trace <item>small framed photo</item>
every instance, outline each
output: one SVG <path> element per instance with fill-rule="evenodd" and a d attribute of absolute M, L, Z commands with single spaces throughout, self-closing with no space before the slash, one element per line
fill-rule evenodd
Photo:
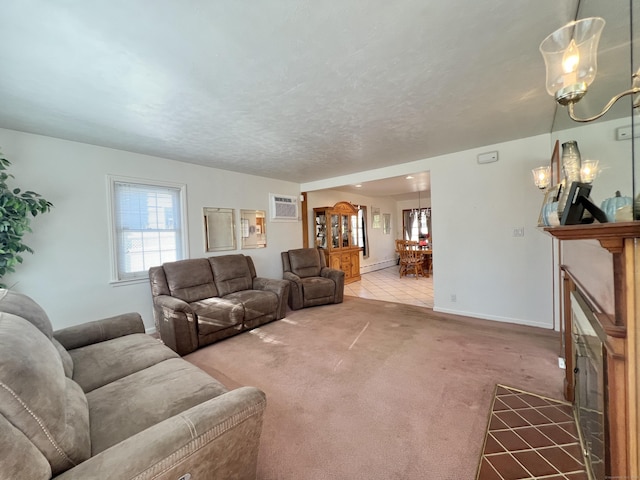
<path fill-rule="evenodd" d="M 383 216 L 383 233 L 386 234 L 390 234 L 391 230 L 391 214 L 389 213 L 384 213 Z"/>
<path fill-rule="evenodd" d="M 382 225 L 380 209 L 381 208 L 372 206 L 372 228 L 375 229 L 379 229 L 383 226 Z"/>

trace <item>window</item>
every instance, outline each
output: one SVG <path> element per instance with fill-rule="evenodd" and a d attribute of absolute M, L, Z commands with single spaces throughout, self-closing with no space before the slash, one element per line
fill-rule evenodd
<path fill-rule="evenodd" d="M 362 248 L 363 254 L 363 258 L 368 258 L 368 237 L 366 228 L 367 216 L 366 210 L 366 206 L 358 206 L 357 231 L 358 246 Z"/>
<path fill-rule="evenodd" d="M 404 239 L 406 240 L 419 241 L 428 241 L 429 239 L 431 207 L 419 209 L 403 210 L 403 225 Z"/>
<path fill-rule="evenodd" d="M 186 228 L 184 228 L 185 186 L 179 185 L 139 181 L 110 177 L 113 273 L 113 280 L 117 282 L 148 278 L 148 268 L 167 262 L 174 261 L 186 258 Z"/>

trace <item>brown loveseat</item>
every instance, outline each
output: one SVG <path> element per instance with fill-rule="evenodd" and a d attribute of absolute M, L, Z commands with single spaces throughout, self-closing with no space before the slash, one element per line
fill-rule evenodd
<path fill-rule="evenodd" d="M 251 257 L 239 254 L 193 259 L 166 263 L 149 271 L 157 331 L 165 344 L 182 356 L 203 346 L 269 322 L 283 318 L 286 314 L 289 283 L 283 280 L 257 277 Z"/>
<path fill-rule="evenodd" d="M 327 267 L 325 261 L 324 250 L 316 248 L 302 248 L 281 252 L 283 271 L 283 278 L 290 282 L 289 305 L 293 311 L 301 308 L 342 302 L 344 293 L 344 271 Z"/>
<path fill-rule="evenodd" d="M 37 480 L 54 478 L 59 480 L 116 479 L 254 479 L 265 401 L 264 393 L 254 387 L 244 387 L 229 391 L 220 383 L 144 332 L 142 320 L 138 314 L 127 314 L 84 324 L 53 332 L 48 316 L 30 297 L 0 289 L 0 478 Z"/>

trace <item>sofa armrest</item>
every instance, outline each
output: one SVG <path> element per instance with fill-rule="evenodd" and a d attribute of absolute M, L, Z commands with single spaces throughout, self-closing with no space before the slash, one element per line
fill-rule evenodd
<path fill-rule="evenodd" d="M 116 338 L 137 333 L 145 333 L 144 324 L 141 317 L 138 313 L 127 313 L 86 323 L 58 330 L 53 333 L 55 339 L 68 350 L 78 348 Z"/>
<path fill-rule="evenodd" d="M 253 387 L 241 387 L 212 399 L 155 425 L 117 444 L 56 477 L 56 480 L 84 480 L 90 478 L 103 478 L 107 471 L 109 478 L 127 478 L 163 480 L 175 480 L 189 473 L 192 479 L 204 478 L 211 479 L 255 479 L 259 443 L 266 400 L 263 392 Z"/>
<path fill-rule="evenodd" d="M 343 301 L 344 291 L 344 279 L 345 275 L 344 271 L 327 267 L 323 267 L 320 273 L 322 277 L 328 278 L 334 281 L 336 285 L 336 287 L 334 299 L 334 303 L 340 303 Z"/>
<path fill-rule="evenodd" d="M 283 280 L 289 281 L 290 285 L 289 294 L 288 304 L 292 310 L 297 310 L 303 308 L 303 291 L 301 279 L 299 276 L 289 271 L 285 271 L 283 274 Z"/>
<path fill-rule="evenodd" d="M 287 304 L 289 294 L 290 282 L 286 280 L 262 278 L 263 277 L 256 277 L 253 281 L 253 289 L 257 290 L 270 291 L 276 294 L 279 300 L 278 305 L 276 320 L 282 319 L 286 316 Z"/>
<path fill-rule="evenodd" d="M 198 347 L 198 334 L 197 319 L 190 305 L 186 302 L 177 298 L 167 295 L 153 296 L 154 313 L 157 331 L 161 339 L 166 345 L 177 353 L 182 356 L 195 351 Z"/>

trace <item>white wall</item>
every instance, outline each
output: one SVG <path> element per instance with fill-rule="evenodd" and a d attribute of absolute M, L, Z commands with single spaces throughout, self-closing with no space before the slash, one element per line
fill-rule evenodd
<path fill-rule="evenodd" d="M 18 265 L 16 273 L 4 277 L 2 282 L 32 297 L 46 309 L 55 329 L 129 311 L 140 312 L 148 328 L 153 326 L 151 295 L 148 282 L 118 286 L 110 284 L 109 234 L 106 175 L 116 175 L 187 184 L 189 251 L 191 258 L 241 252 L 252 257 L 259 276 L 282 278 L 280 251 L 292 248 L 300 248 L 302 244 L 301 222 L 279 223 L 267 221 L 267 248 L 207 253 L 205 247 L 202 207 L 230 207 L 235 209 L 237 226 L 240 209 L 268 210 L 269 193 L 296 195 L 300 193 L 299 184 L 241 174 L 80 143 L 0 129 L 0 148 L 6 158 L 12 162 L 10 171 L 16 178 L 9 185 L 38 192 L 55 205 L 52 211 L 31 221 L 34 233 L 25 236 L 25 243 L 35 250 L 35 255 L 25 254 L 24 264 Z"/>
<path fill-rule="evenodd" d="M 300 190 L 311 191 L 424 171 L 431 171 L 432 228 L 434 233 L 434 310 L 483 318 L 553 328 L 551 237 L 537 228 L 537 221 L 543 197 L 532 183 L 531 168 L 550 162 L 551 150 L 550 134 L 523 139 L 351 175 L 303 184 Z M 499 162 L 479 165 L 476 160 L 477 153 L 499 150 Z M 524 237 L 513 237 L 514 229 L 524 227 Z M 451 294 L 456 296 L 456 302 L 451 301 Z"/>

